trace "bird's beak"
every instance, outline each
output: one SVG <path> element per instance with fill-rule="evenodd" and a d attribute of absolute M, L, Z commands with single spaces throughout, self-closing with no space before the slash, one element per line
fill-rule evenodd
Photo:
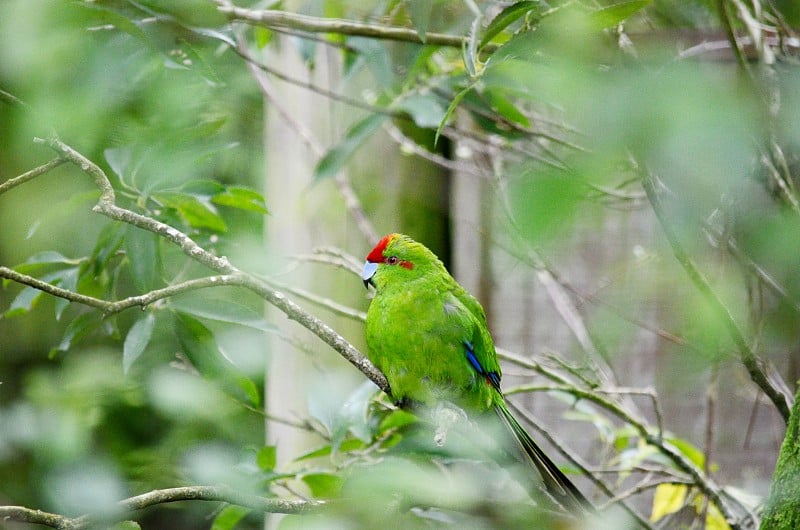
<path fill-rule="evenodd" d="M 362 280 L 366 289 L 371 284 L 374 286 L 372 279 L 378 267 L 378 264 L 373 262 L 367 261 L 364 265 L 361 275 Z"/>

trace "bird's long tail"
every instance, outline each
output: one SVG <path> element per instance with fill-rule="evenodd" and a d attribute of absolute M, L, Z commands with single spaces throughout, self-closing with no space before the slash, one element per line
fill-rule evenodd
<path fill-rule="evenodd" d="M 523 460 L 533 465 L 541 476 L 547 493 L 556 501 L 568 510 L 593 511 L 594 507 L 577 488 L 539 447 L 509 411 L 506 405 L 503 403 L 495 405 L 494 409 L 502 422 L 513 435 L 519 446 Z"/>

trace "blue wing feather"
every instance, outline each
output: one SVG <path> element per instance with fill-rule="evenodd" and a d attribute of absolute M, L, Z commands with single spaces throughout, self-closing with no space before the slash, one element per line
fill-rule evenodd
<path fill-rule="evenodd" d="M 490 372 L 487 372 L 478 360 L 474 352 L 474 345 L 469 341 L 465 341 L 464 343 L 467 360 L 477 373 L 484 376 L 491 385 L 500 392 L 500 374 L 494 371 Z"/>

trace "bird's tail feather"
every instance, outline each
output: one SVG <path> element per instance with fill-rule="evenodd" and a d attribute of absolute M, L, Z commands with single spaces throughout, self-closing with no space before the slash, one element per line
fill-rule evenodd
<path fill-rule="evenodd" d="M 546 455 L 514 417 L 504 404 L 496 404 L 494 408 L 502 422 L 514 436 L 523 455 L 523 460 L 533 464 L 541 476 L 548 494 L 566 509 L 576 509 L 584 511 L 593 511 L 592 505 L 578 489 Z"/>

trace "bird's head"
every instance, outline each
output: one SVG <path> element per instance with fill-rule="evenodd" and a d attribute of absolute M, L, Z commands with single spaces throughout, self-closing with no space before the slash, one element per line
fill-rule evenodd
<path fill-rule="evenodd" d="M 439 269 L 444 270 L 443 265 L 433 253 L 428 248 L 405 235 L 394 233 L 383 237 L 367 256 L 361 276 L 366 287 L 370 284 L 379 289 L 387 283 L 402 282 L 414 280 Z"/>

